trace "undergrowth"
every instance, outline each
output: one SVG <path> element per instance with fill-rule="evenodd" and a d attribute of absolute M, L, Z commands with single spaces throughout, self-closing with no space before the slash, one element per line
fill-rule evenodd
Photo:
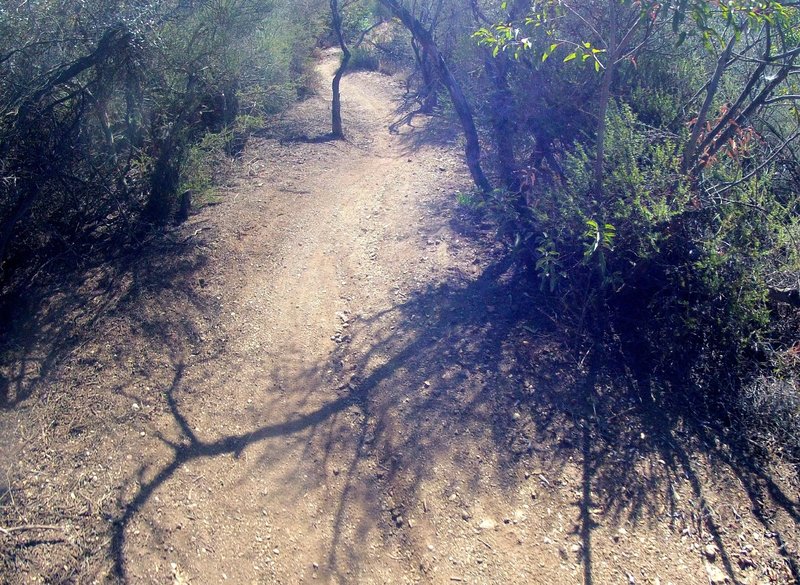
<path fill-rule="evenodd" d="M 579 142 L 563 153 L 563 175 L 552 181 L 530 181 L 531 189 L 514 192 L 499 189 L 487 197 L 460 193 L 459 203 L 493 216 L 510 251 L 520 255 L 531 269 L 543 303 L 558 322 L 569 330 L 576 348 L 605 354 L 609 360 L 627 359 L 623 366 L 639 379 L 650 379 L 646 398 L 666 404 L 677 398 L 727 425 L 742 425 L 753 443 L 800 462 L 800 317 L 796 308 L 774 300 L 770 291 L 784 283 L 797 283 L 800 276 L 800 205 L 792 195 L 774 190 L 775 168 L 743 181 L 739 160 L 723 159 L 706 169 L 706 176 L 714 175 L 715 183 L 734 184 L 723 196 L 689 182 L 681 172 L 675 143 L 682 137 L 653 133 L 625 103 L 618 103 L 608 112 L 607 172 L 600 192 L 592 186 L 593 149 Z"/>

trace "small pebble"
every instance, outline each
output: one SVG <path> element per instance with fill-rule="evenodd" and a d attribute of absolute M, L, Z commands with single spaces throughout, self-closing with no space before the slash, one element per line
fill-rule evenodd
<path fill-rule="evenodd" d="M 488 518 L 484 518 L 479 524 L 479 528 L 483 530 L 493 530 L 497 527 L 497 523 L 493 520 Z"/>

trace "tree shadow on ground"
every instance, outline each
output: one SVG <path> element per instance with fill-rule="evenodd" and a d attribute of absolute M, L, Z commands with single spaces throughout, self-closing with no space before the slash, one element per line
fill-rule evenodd
<path fill-rule="evenodd" d="M 391 134 L 400 136 L 403 141 L 403 155 L 409 155 L 417 151 L 424 146 L 440 146 L 451 147 L 459 143 L 462 135 L 459 127 L 451 120 L 442 115 L 435 113 L 430 114 L 417 111 L 407 111 L 402 106 L 394 111 L 394 120 L 388 127 Z"/>
<path fill-rule="evenodd" d="M 276 437 L 297 437 L 324 446 L 319 475 L 285 478 L 298 497 L 321 482 L 329 462 L 346 451 L 350 462 L 338 471 L 344 487 L 336 504 L 326 569 L 330 575 L 347 578 L 347 567 L 360 567 L 365 553 L 351 543 L 370 526 L 356 526 L 356 536 L 347 533 L 354 507 L 369 508 L 371 521 L 387 532 L 409 539 L 397 519 L 414 513 L 424 484 L 442 461 L 463 462 L 462 491 L 481 488 L 480 472 L 469 468 L 476 456 L 495 459 L 497 489 L 514 489 L 525 469 L 543 468 L 549 478 L 559 478 L 565 468 L 579 461 L 580 487 L 574 533 L 581 543 L 579 555 L 585 584 L 595 581 L 596 534 L 599 529 L 667 519 L 674 531 L 710 535 L 728 576 L 735 582 L 752 559 L 728 529 L 738 512 L 720 509 L 703 468 L 703 460 L 738 479 L 753 507 L 746 512 L 758 520 L 784 562 L 785 579 L 798 579 L 798 561 L 790 530 L 800 524 L 800 505 L 773 473 L 749 457 L 735 433 L 700 417 L 693 405 L 672 401 L 669 406 L 650 400 L 659 381 L 621 372 L 624 357 L 593 356 L 573 361 L 560 333 L 536 311 L 538 300 L 529 283 L 515 274 L 509 258 L 491 263 L 475 277 L 459 274 L 412 292 L 383 311 L 355 319 L 328 363 L 316 365 L 297 379 L 283 381 L 290 393 L 307 394 L 297 403 L 302 415 L 209 440 L 199 438 L 181 405 L 191 402 L 184 381 L 187 368 L 217 367 L 220 347 L 187 366 L 192 340 L 199 336 L 196 317 L 217 311 L 206 295 L 176 283 L 195 283 L 205 261 L 201 252 L 164 259 L 179 250 L 168 246 L 109 276 L 108 272 L 87 277 L 79 293 L 53 297 L 47 312 L 33 321 L 21 321 L 4 360 L 10 390 L 3 408 L 12 409 L 35 393 L 84 340 L 85 328 L 143 298 L 152 310 L 142 314 L 142 331 L 159 353 L 169 357 L 172 380 L 163 396 L 166 408 L 180 431 L 178 437 L 160 437 L 172 454 L 157 470 L 145 464 L 128 485 L 139 485 L 128 498 L 122 495 L 112 528 L 111 547 L 116 575 L 125 580 L 127 527 L 157 491 L 189 462 L 229 455 L 239 457 L 249 447 Z M 690 507 L 676 496 L 687 487 L 694 502 Z M 263 456 L 255 465 L 267 465 L 279 452 Z M 124 395 L 129 390 L 123 380 L 113 392 Z M 322 402 L 317 380 L 328 382 Z M 180 292 L 180 305 L 169 297 Z"/>
<path fill-rule="evenodd" d="M 475 279 L 460 275 L 419 289 L 380 312 L 355 319 L 328 362 L 311 367 L 296 379 L 283 381 L 296 400 L 296 416 L 209 439 L 200 439 L 180 405 L 188 400 L 183 382 L 186 365 L 176 356 L 173 380 L 165 395 L 170 411 L 181 432 L 179 439 L 162 439 L 172 455 L 157 471 L 142 468 L 135 493 L 123 501 L 113 529 L 112 546 L 117 576 L 126 579 L 126 542 L 129 525 L 156 492 L 189 462 L 231 455 L 239 459 L 248 448 L 281 436 L 306 446 L 308 458 L 318 445 L 324 453 L 316 474 L 287 471 L 283 488 L 298 500 L 326 480 L 329 466 L 346 454 L 344 467 L 334 473 L 344 484 L 334 508 L 327 563 L 319 572 L 343 579 L 352 578 L 353 567 L 363 566 L 367 552 L 354 544 L 377 526 L 387 534 L 409 541 L 403 519 L 419 512 L 423 486 L 442 465 L 462 470 L 454 480 L 462 492 L 484 490 L 486 469 L 470 468 L 476 458 L 495 461 L 491 479 L 501 491 L 511 491 L 520 483 L 523 469 L 544 468 L 550 483 L 567 476 L 577 462 L 580 487 L 577 501 L 561 502 L 578 510 L 573 533 L 581 542 L 578 554 L 585 584 L 593 582 L 597 530 L 667 520 L 675 533 L 713 541 L 727 577 L 737 582 L 750 559 L 728 527 L 737 511 L 721 509 L 703 462 L 738 478 L 753 504 L 753 513 L 783 559 L 787 577 L 797 579 L 797 555 L 787 544 L 786 525 L 773 521 L 778 510 L 797 526 L 800 505 L 767 471 L 750 461 L 730 434 L 707 424 L 687 405 L 648 402 L 643 377 L 634 383 L 603 355 L 572 361 L 559 333 L 535 311 L 537 299 L 528 282 L 517 277 L 508 258 L 489 265 Z M 269 449 L 252 464 L 255 470 L 282 457 L 281 449 Z"/>
<path fill-rule="evenodd" d="M 32 517 L 38 524 L 61 525 L 67 520 L 73 535 L 60 541 L 42 541 L 36 532 L 22 532 L 3 538 L 0 571 L 8 570 L 12 576 L 26 573 L 20 569 L 39 571 L 50 582 L 68 582 L 74 578 L 67 569 L 76 557 L 97 564 L 92 539 L 109 532 L 104 518 L 112 515 L 114 499 L 102 492 L 118 480 L 108 469 L 109 476 L 90 483 L 83 481 L 88 464 L 123 459 L 119 447 L 138 422 L 130 403 L 143 404 L 143 393 L 133 383 L 162 369 L 161 354 L 169 354 L 169 347 L 195 346 L 207 321 L 213 320 L 218 312 L 217 302 L 206 290 L 207 249 L 199 235 L 204 229 L 202 222 L 194 221 L 190 228 L 149 235 L 147 240 L 115 257 L 95 258 L 96 262 L 66 273 L 52 273 L 44 285 L 28 288 L 9 301 L 0 344 L 0 377 L 5 381 L 0 408 L 0 465 L 6 485 L 0 495 L 0 525 L 29 524 Z M 44 476 L 51 491 L 45 498 L 42 486 L 30 490 L 31 483 Z M 212 357 L 220 348 L 217 343 L 206 352 Z M 76 502 L 82 502 L 84 510 L 76 513 Z"/>
<path fill-rule="evenodd" d="M 489 293 L 488 285 L 496 275 L 491 271 L 467 290 L 459 291 L 446 286 L 428 291 L 401 305 L 358 323 L 368 329 L 370 337 L 377 332 L 372 325 L 406 315 L 411 322 L 426 321 L 428 325 L 391 327 L 380 341 L 375 340 L 361 362 L 354 362 L 354 369 L 342 370 L 340 364 L 355 340 L 343 343 L 328 363 L 312 368 L 297 380 L 289 381 L 300 392 L 323 371 L 330 369 L 329 383 L 336 388 L 334 398 L 301 416 L 210 441 L 198 438 L 179 407 L 176 395 L 181 393 L 185 367 L 183 363 L 174 364 L 174 379 L 166 394 L 170 410 L 182 433 L 178 441 L 163 440 L 172 451 L 171 461 L 160 469 L 149 481 L 140 481 L 141 487 L 132 499 L 124 503 L 123 511 L 115 525 L 112 543 L 117 574 L 125 579 L 125 543 L 127 526 L 156 490 L 171 478 L 179 468 L 194 460 L 211 458 L 226 454 L 238 456 L 250 446 L 275 437 L 288 437 L 309 431 L 324 442 L 328 452 L 355 446 L 356 454 L 350 467 L 342 473 L 349 483 L 342 494 L 345 500 L 356 480 L 355 471 L 360 459 L 376 455 L 376 447 L 390 434 L 385 425 L 394 424 L 384 416 L 387 410 L 398 408 L 397 402 L 411 395 L 404 391 L 389 395 L 380 392 L 385 384 L 396 382 L 396 372 L 415 367 L 414 380 L 424 387 L 422 376 L 438 374 L 447 362 L 426 359 L 426 353 L 442 342 L 443 326 L 448 329 L 447 337 L 453 339 L 464 332 L 461 325 L 485 329 L 487 333 L 494 328 L 488 320 L 461 323 L 463 304 L 470 297 L 473 304 L 487 301 L 481 296 Z M 380 467 L 385 470 L 384 481 L 391 482 L 402 469 L 404 474 L 414 467 L 414 477 L 420 477 L 426 469 L 413 462 L 414 452 L 406 451 L 407 459 L 395 451 L 380 457 Z M 472 416 L 487 428 L 502 431 L 489 421 L 494 415 L 491 410 L 483 411 L 479 405 L 496 397 L 487 392 L 473 398 L 471 404 L 458 405 L 460 416 Z M 427 399 L 428 405 L 420 405 L 416 408 L 430 409 L 433 424 L 455 422 L 437 414 L 442 402 L 449 401 L 446 388 L 440 388 Z M 351 409 L 357 410 L 363 423 L 355 434 L 341 427 L 340 415 Z M 330 557 L 331 571 L 335 572 L 342 562 L 338 556 L 346 551 L 337 547 L 338 531 L 331 544 Z M 365 366 L 376 352 L 385 352 L 390 359 L 373 371 Z M 297 486 L 297 479 L 287 479 L 287 486 L 294 485 L 298 493 L 318 483 L 318 478 L 310 477 L 306 486 Z M 336 515 L 336 525 L 341 526 L 345 512 L 344 501 L 339 503 Z M 315 402 L 311 393 L 297 404 L 302 407 Z M 441 302 L 455 295 L 457 306 L 447 307 Z M 421 449 L 421 445 L 411 442 L 407 448 Z M 493 333 L 488 336 L 488 344 L 497 340 Z M 347 546 L 347 555 L 358 554 Z M 436 441 L 435 435 L 424 440 Z M 346 374 L 347 383 L 340 383 Z M 315 386 L 314 394 L 321 390 Z"/>
<path fill-rule="evenodd" d="M 174 234 L 165 234 L 153 238 L 134 249 L 128 250 L 114 258 L 99 257 L 80 270 L 53 274 L 51 281 L 44 285 L 37 284 L 14 293 L 13 298 L 6 298 L 0 338 L 0 409 L 9 410 L 42 391 L 42 385 L 53 383 L 53 374 L 81 348 L 96 340 L 92 334 L 100 320 L 111 317 L 124 306 L 129 306 L 145 296 L 158 302 L 159 296 L 171 289 L 192 307 L 192 313 L 214 314 L 208 301 L 192 291 L 197 285 L 196 275 L 201 273 L 207 261 L 192 235 L 177 241 L 172 239 Z M 184 320 L 185 329 L 172 330 L 170 336 L 191 338 L 196 335 Z M 175 306 L 164 305 L 160 309 L 164 315 L 175 310 Z M 95 364 L 83 359 L 81 365 L 90 368 Z M 189 281 L 195 281 L 188 286 L 180 286 Z"/>

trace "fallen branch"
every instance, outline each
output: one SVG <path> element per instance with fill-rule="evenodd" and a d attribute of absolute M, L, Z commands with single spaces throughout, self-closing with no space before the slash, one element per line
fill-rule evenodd
<path fill-rule="evenodd" d="M 9 528 L 0 527 L 0 533 L 7 535 L 11 535 L 12 533 L 19 532 L 38 530 L 62 530 L 61 527 L 54 525 L 21 525 L 23 526 L 7 527 Z"/>

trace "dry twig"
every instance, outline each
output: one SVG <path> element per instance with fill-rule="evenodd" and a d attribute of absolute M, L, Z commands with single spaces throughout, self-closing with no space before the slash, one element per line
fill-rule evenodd
<path fill-rule="evenodd" d="M 36 530 L 62 530 L 61 527 L 54 525 L 21 525 L 23 526 L 7 527 L 9 528 L 0 527 L 0 533 L 7 535 L 11 535 L 12 533 Z"/>

